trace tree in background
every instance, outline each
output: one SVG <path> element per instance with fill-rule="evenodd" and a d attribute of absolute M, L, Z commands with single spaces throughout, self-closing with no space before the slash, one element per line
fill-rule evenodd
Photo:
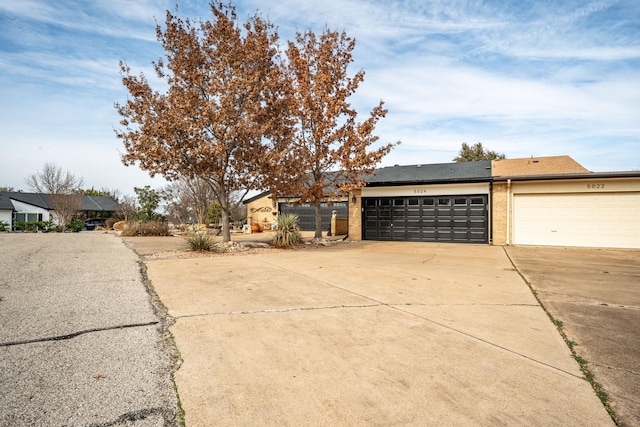
<path fill-rule="evenodd" d="M 68 171 L 64 172 L 62 168 L 52 163 L 45 163 L 41 171 L 28 176 L 25 180 L 28 187 L 34 192 L 46 194 L 66 194 L 77 193 L 84 183 L 83 179 L 72 174 Z"/>
<path fill-rule="evenodd" d="M 135 197 L 128 194 L 118 198 L 118 210 L 116 213 L 117 217 L 127 222 L 131 221 L 134 218 L 137 211 L 137 201 Z"/>
<path fill-rule="evenodd" d="M 82 190 L 83 195 L 88 196 L 104 196 L 104 194 L 101 190 L 97 190 L 93 187 L 91 188 Z"/>
<path fill-rule="evenodd" d="M 359 71 L 352 76 L 348 75 L 348 65 L 353 62 L 352 53 L 356 42 L 345 34 L 325 29 L 320 36 L 309 30 L 304 33 L 297 33 L 295 42 L 289 42 L 287 52 L 289 72 L 293 83 L 291 112 L 294 123 L 294 133 L 290 149 L 286 152 L 288 159 L 281 164 L 290 168 L 284 171 L 285 180 L 278 174 L 279 181 L 272 184 L 272 192 L 299 195 L 301 203 L 311 203 L 315 205 L 315 237 L 321 237 L 321 202 L 332 196 L 347 192 L 364 185 L 364 175 L 373 173 L 375 167 L 395 144 L 389 144 L 373 149 L 379 138 L 373 134 L 376 124 L 387 113 L 382 101 L 371 112 L 369 117 L 363 122 L 357 122 L 357 112 L 348 101 L 364 78 L 364 71 Z"/>
<path fill-rule="evenodd" d="M 163 198 L 161 192 L 153 189 L 148 185 L 142 188 L 134 187 L 134 191 L 137 197 L 138 201 L 136 212 L 134 216 L 138 221 L 146 222 L 151 221 L 156 221 L 160 220 L 162 216 L 157 211 Z"/>
<path fill-rule="evenodd" d="M 230 215 L 232 207 L 232 193 L 264 188 L 260 171 L 267 163 L 270 141 L 286 137 L 287 79 L 283 72 L 278 51 L 278 36 L 272 25 L 255 14 L 240 26 L 237 21 L 235 7 L 217 2 L 211 2 L 212 20 L 193 24 L 188 20 L 184 21 L 167 11 L 164 32 L 159 24 L 156 29 L 158 39 L 166 53 L 166 61 L 161 57 L 154 65 L 156 76 L 167 84 L 167 90 L 163 94 L 153 89 L 144 75 L 133 76 L 128 66 L 121 62 L 122 80 L 131 97 L 125 104 L 115 104 L 124 129 L 116 131 L 117 137 L 123 141 L 126 151 L 122 158 L 124 165 L 138 165 L 152 175 L 159 174 L 172 181 L 184 176 L 191 179 L 197 177 L 209 183 L 222 210 L 223 241 L 230 241 Z"/>
<path fill-rule="evenodd" d="M 215 199 L 215 194 L 210 184 L 202 179 L 196 177 L 192 178 L 182 177 L 177 180 L 167 185 L 163 191 L 165 199 L 168 201 L 167 210 L 168 215 L 174 222 L 181 223 L 189 222 L 190 218 L 201 224 L 209 224 L 209 211 L 211 206 Z"/>
<path fill-rule="evenodd" d="M 83 179 L 72 174 L 68 171 L 64 172 L 62 168 L 52 163 L 45 163 L 41 171 L 35 173 L 25 179 L 27 186 L 34 192 L 45 194 L 57 219 L 57 225 L 63 233 L 69 223 L 82 208 L 82 192 L 81 187 L 84 183 Z"/>
<path fill-rule="evenodd" d="M 505 154 L 499 153 L 493 151 L 487 150 L 483 147 L 481 142 L 477 142 L 477 143 L 471 146 L 467 143 L 463 143 L 457 157 L 452 160 L 458 162 L 463 162 L 485 160 L 504 159 L 506 158 Z"/>

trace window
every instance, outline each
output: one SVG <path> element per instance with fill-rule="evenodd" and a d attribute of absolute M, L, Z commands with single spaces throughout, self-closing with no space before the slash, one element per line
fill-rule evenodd
<path fill-rule="evenodd" d="M 42 221 L 42 214 L 40 213 L 14 213 L 13 220 L 13 222 L 33 222 Z"/>

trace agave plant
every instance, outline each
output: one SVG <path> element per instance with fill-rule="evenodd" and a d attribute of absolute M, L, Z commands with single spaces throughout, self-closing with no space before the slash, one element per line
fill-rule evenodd
<path fill-rule="evenodd" d="M 205 232 L 199 232 L 191 236 L 186 238 L 191 250 L 200 252 L 207 251 L 211 250 L 214 244 L 214 239 Z"/>
<path fill-rule="evenodd" d="M 280 213 L 277 219 L 276 232 L 273 241 L 274 246 L 287 247 L 298 245 L 302 240 L 302 236 L 298 228 L 299 217 L 297 214 L 285 213 Z"/>

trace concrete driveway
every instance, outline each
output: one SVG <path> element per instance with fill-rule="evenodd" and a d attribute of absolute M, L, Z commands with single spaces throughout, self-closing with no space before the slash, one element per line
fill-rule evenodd
<path fill-rule="evenodd" d="M 610 405 L 622 426 L 640 426 L 640 251 L 633 250 L 581 248 L 509 247 L 507 252 L 535 290 L 541 302 L 549 311 L 553 317 L 563 323 L 563 329 L 569 340 L 576 343 L 574 347 L 578 355 L 588 362 L 588 367 L 611 400 Z"/>
<path fill-rule="evenodd" d="M 543 425 L 607 426 L 613 424 L 561 337 L 500 246 L 379 242 L 346 242 L 327 247 L 292 250 L 267 250 L 260 254 L 166 259 L 157 256 L 147 257 L 148 278 L 175 321 L 171 329 L 183 362 L 175 377 L 188 426 L 233 425 Z M 128 244 L 135 249 L 144 240 L 128 239 Z"/>

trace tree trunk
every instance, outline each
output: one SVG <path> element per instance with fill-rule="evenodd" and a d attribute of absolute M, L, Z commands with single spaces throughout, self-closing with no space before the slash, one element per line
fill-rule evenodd
<path fill-rule="evenodd" d="M 229 219 L 230 217 L 229 212 L 229 208 L 228 206 L 224 208 L 223 208 L 221 213 L 223 238 L 223 242 L 229 242 L 230 240 L 230 223 Z"/>
<path fill-rule="evenodd" d="M 322 238 L 322 219 L 321 202 L 316 200 L 315 205 L 315 233 L 314 238 Z"/>

